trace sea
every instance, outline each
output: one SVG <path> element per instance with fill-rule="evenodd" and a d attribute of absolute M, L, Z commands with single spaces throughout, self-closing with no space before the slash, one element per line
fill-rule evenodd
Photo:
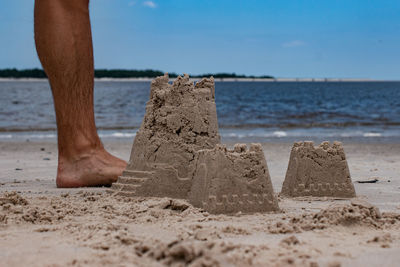
<path fill-rule="evenodd" d="M 309 140 L 317 142 L 326 141 L 335 141 L 365 143 L 400 143 L 400 82 L 302 82 L 222 81 L 215 84 L 218 121 L 222 142 L 273 142 L 277 143 Z M 56 139 L 56 123 L 51 91 L 47 81 L 17 80 L 0 81 L 0 141 L 15 140 L 31 140 Z M 101 139 L 110 138 L 124 140 L 133 139 L 141 124 L 149 97 L 150 81 L 107 81 L 95 81 L 95 109 L 96 123 Z"/>

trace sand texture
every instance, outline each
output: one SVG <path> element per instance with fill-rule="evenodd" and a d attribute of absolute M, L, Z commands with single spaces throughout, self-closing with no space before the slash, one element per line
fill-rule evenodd
<path fill-rule="evenodd" d="M 57 169 L 57 140 L 41 141 L 0 142 L 0 266 L 229 266 L 349 266 L 353 267 L 376 266 L 397 266 L 400 261 L 400 144 L 344 144 L 349 167 L 358 196 L 352 200 L 320 197 L 277 198 L 281 212 L 225 215 L 210 214 L 203 209 L 195 207 L 186 201 L 167 198 L 113 196 L 105 193 L 105 188 L 57 189 L 55 185 L 55 177 Z M 279 144 L 263 143 L 263 149 L 274 189 L 280 191 L 285 175 L 292 144 L 286 143 Z M 118 157 L 129 159 L 131 147 L 131 139 L 104 140 L 105 148 Z M 376 183 L 357 183 L 355 181 L 377 179 Z M 231 150 L 235 145 L 227 144 Z"/>
<path fill-rule="evenodd" d="M 305 196 L 326 197 L 339 197 L 348 198 L 355 197 L 355 190 L 351 180 L 349 169 L 343 147 L 340 142 L 334 142 L 332 145 L 328 142 L 322 142 L 319 146 L 315 147 L 313 142 L 294 143 L 291 153 L 286 175 L 282 188 L 281 194 L 284 196 L 297 197 Z"/>
<path fill-rule="evenodd" d="M 222 145 L 217 145 L 213 150 L 200 150 L 196 156 L 196 166 L 189 198 L 190 203 L 211 213 L 262 212 L 279 210 L 277 200 L 274 194 L 270 176 L 262 148 L 261 144 L 252 144 L 249 149 L 243 144 L 237 144 L 231 150 Z"/>
<path fill-rule="evenodd" d="M 352 235 L 366 247 L 379 247 L 390 250 L 393 245 L 398 246 L 400 215 L 391 213 L 380 213 L 379 209 L 365 201 L 337 204 L 324 207 L 319 211 L 288 215 L 271 214 L 239 215 L 231 217 L 218 215 L 211 215 L 200 209 L 194 208 L 185 201 L 166 198 L 134 198 L 113 196 L 108 194 L 92 192 L 80 192 L 72 194 L 64 194 L 60 197 L 44 196 L 37 198 L 25 198 L 16 193 L 3 193 L 0 199 L 0 217 L 1 243 L 8 242 L 9 246 L 15 246 L 19 236 L 28 235 L 32 239 L 21 242 L 24 248 L 31 246 L 31 252 L 19 258 L 8 257 L 7 253 L 2 252 L 7 266 L 17 266 L 19 262 L 34 266 L 56 266 L 54 260 L 58 257 L 62 266 L 108 265 L 137 266 L 266 266 L 319 266 L 317 262 L 323 252 L 330 251 L 339 260 L 346 259 L 350 253 L 343 248 L 355 243 L 331 240 L 331 246 L 323 244 L 334 231 L 341 231 L 340 238 Z M 44 247 L 37 254 L 53 251 L 40 259 L 31 253 L 37 249 L 35 243 L 42 239 L 44 243 L 38 245 Z M 341 266 L 338 260 L 327 260 L 322 266 Z M 314 247 L 313 242 L 322 243 L 319 247 Z M 6 228 L 11 235 L 3 235 Z M 317 238 L 309 238 L 314 231 Z M 317 235 L 318 231 L 324 231 L 324 235 Z M 76 252 L 72 251 L 74 247 L 80 247 Z M 362 233 L 369 230 L 370 236 Z M 68 258 L 71 252 L 76 256 Z M 55 245 L 55 241 L 63 244 Z"/>
<path fill-rule="evenodd" d="M 114 195 L 131 197 L 135 196 L 168 197 L 183 199 L 189 199 L 195 206 L 200 207 L 211 213 L 260 212 L 279 210 L 276 198 L 274 194 L 266 162 L 261 145 L 252 145 L 249 150 L 243 145 L 238 144 L 231 151 L 220 145 L 215 100 L 214 78 L 200 80 L 196 85 L 189 80 L 189 76 L 179 77 L 170 85 L 168 75 L 164 75 L 155 79 L 151 84 L 150 99 L 146 106 L 146 112 L 142 125 L 135 138 L 128 167 L 108 191 Z"/>
<path fill-rule="evenodd" d="M 215 102 L 214 78 L 203 79 L 194 85 L 187 74 L 183 77 L 179 76 L 171 85 L 167 74 L 154 80 L 151 84 L 150 99 L 146 106 L 146 112 L 141 126 L 135 138 L 128 166 L 117 182 L 113 184 L 110 191 L 114 194 L 129 196 L 151 196 L 181 198 L 187 198 L 195 165 L 195 154 L 199 149 L 213 148 L 216 144 L 220 143 Z"/>

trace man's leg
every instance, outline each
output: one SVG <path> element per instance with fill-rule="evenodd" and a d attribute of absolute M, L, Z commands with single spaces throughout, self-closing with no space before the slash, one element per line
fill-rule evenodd
<path fill-rule="evenodd" d="M 74 187 L 108 185 L 115 181 L 127 164 L 106 152 L 100 140 L 95 127 L 93 101 L 94 71 L 92 41 L 89 14 L 89 0 L 35 0 L 35 41 L 38 54 L 44 69 L 49 79 L 53 95 L 56 115 L 58 134 L 58 156 L 57 187 Z"/>

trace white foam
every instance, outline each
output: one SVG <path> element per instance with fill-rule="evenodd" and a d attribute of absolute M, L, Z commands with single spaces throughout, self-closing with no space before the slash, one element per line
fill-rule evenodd
<path fill-rule="evenodd" d="M 277 131 L 273 132 L 273 135 L 276 137 L 286 137 L 287 135 L 287 133 L 283 131 Z"/>
<path fill-rule="evenodd" d="M 58 136 L 55 134 L 41 134 L 37 135 L 32 135 L 29 137 L 36 138 L 40 138 L 38 139 L 47 138 L 55 138 Z"/>
<path fill-rule="evenodd" d="M 10 139 L 14 138 L 21 139 L 42 139 L 51 138 L 55 138 L 58 136 L 55 134 L 24 134 L 17 133 L 13 134 L 0 134 L 0 139 Z"/>
<path fill-rule="evenodd" d="M 380 133 L 368 132 L 370 133 L 365 133 L 364 132 L 363 137 L 380 137 L 383 135 Z"/>
<path fill-rule="evenodd" d="M 124 138 L 131 138 L 136 136 L 136 133 L 126 133 L 120 132 L 117 132 L 113 133 L 106 133 L 108 134 L 103 133 L 99 134 L 100 137 L 105 138 L 109 137 Z"/>
<path fill-rule="evenodd" d="M 244 138 L 250 136 L 248 135 L 241 134 L 235 133 L 228 133 L 226 134 L 221 134 L 221 136 L 235 138 Z"/>
<path fill-rule="evenodd" d="M 16 133 L 12 134 L 0 134 L 0 139 L 10 139 L 14 138 L 21 139 L 49 139 L 56 138 L 58 134 L 54 133 L 49 134 L 37 133 Z M 136 136 L 136 133 L 115 132 L 111 133 L 100 133 L 99 136 L 103 138 L 132 138 Z"/>
<path fill-rule="evenodd" d="M 13 136 L 13 137 L 25 139 L 44 139 L 51 138 L 55 138 L 58 136 L 55 134 L 23 134 L 19 135 L 20 134 Z"/>
<path fill-rule="evenodd" d="M 111 136 L 116 137 L 132 137 L 136 136 L 136 133 L 122 133 L 119 132 L 111 134 Z"/>
<path fill-rule="evenodd" d="M 226 133 L 222 131 L 221 136 L 226 137 L 235 138 L 239 138 L 239 139 L 251 137 L 260 138 L 265 138 L 278 137 L 276 138 L 286 137 L 288 136 L 287 132 L 283 131 L 276 131 L 272 132 L 268 131 L 264 132 L 265 131 L 255 131 L 243 132 L 239 133 L 231 132 Z"/>

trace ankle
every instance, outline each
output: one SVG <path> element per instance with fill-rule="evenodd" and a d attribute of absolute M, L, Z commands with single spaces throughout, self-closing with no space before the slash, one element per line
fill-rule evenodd
<path fill-rule="evenodd" d="M 103 145 L 98 137 L 90 140 L 83 138 L 77 138 L 68 142 L 62 142 L 61 143 L 59 139 L 58 148 L 59 159 L 62 160 L 73 161 L 88 157 L 99 151 L 104 149 Z"/>

